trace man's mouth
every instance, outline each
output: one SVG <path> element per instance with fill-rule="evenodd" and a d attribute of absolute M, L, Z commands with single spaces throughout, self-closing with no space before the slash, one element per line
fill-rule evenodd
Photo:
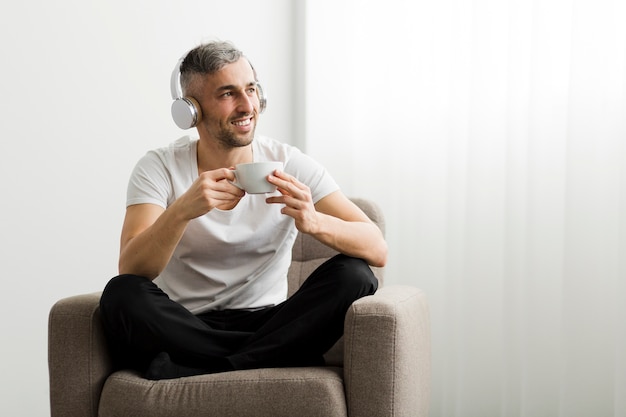
<path fill-rule="evenodd" d="M 250 125 L 251 123 L 252 118 L 246 118 L 248 119 L 241 120 L 237 120 L 232 122 L 233 125 L 241 127 Z"/>

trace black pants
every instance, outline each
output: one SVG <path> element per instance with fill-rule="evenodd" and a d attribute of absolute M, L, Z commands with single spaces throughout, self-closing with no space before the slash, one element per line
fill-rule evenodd
<path fill-rule="evenodd" d="M 209 369 L 217 363 L 226 359 L 233 369 L 300 366 L 319 364 L 323 355 L 342 336 L 345 313 L 353 301 L 376 292 L 378 283 L 369 266 L 362 260 L 338 254 L 316 269 L 297 292 L 286 301 L 276 306 L 254 311 L 240 310 L 209 311 L 195 316 L 181 305 L 173 301 L 149 279 L 133 275 L 121 275 L 112 279 L 105 288 L 100 303 L 105 332 L 120 366 L 144 370 L 155 356 L 161 352 L 167 352 L 172 360 L 183 365 Z"/>

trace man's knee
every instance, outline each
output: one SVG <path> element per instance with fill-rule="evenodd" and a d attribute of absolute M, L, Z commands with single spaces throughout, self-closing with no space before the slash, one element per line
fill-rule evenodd
<path fill-rule="evenodd" d="M 126 300 L 134 298 L 142 292 L 142 288 L 149 280 L 143 277 L 134 275 L 120 275 L 111 279 L 104 288 L 101 298 L 101 303 L 112 304 L 116 304 L 120 302 L 124 303 Z"/>
<path fill-rule="evenodd" d="M 135 315 L 136 312 L 146 311 L 147 304 L 147 296 L 152 287 L 157 287 L 150 280 L 144 277 L 133 275 L 120 275 L 110 280 L 103 291 L 100 301 L 100 308 L 104 320 L 110 322 L 122 316 Z"/>
<path fill-rule="evenodd" d="M 375 293 L 378 287 L 378 281 L 376 277 L 369 266 L 364 260 L 344 255 L 338 255 L 330 260 L 333 265 L 333 279 L 338 286 L 348 292 L 353 294 L 357 298 Z"/>

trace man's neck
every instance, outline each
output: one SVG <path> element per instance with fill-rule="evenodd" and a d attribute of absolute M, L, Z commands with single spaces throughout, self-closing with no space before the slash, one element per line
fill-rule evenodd
<path fill-rule="evenodd" d="M 197 163 L 199 173 L 216 169 L 234 167 L 238 164 L 243 163 L 253 162 L 253 158 L 252 143 L 246 146 L 226 149 L 214 142 L 204 141 L 200 139 L 197 146 Z"/>

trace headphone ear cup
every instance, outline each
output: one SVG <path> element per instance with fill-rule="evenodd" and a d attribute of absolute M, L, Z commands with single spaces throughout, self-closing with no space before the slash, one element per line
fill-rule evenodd
<path fill-rule="evenodd" d="M 257 88 L 257 92 L 259 100 L 259 112 L 262 113 L 264 112 L 267 106 L 267 97 L 262 86 L 258 81 L 256 84 Z"/>
<path fill-rule="evenodd" d="M 177 126 L 182 129 L 189 129 L 196 126 L 199 121 L 203 117 L 199 103 L 193 97 L 182 97 L 184 98 L 179 98 L 174 101 L 171 106 L 171 111 L 173 119 Z"/>

